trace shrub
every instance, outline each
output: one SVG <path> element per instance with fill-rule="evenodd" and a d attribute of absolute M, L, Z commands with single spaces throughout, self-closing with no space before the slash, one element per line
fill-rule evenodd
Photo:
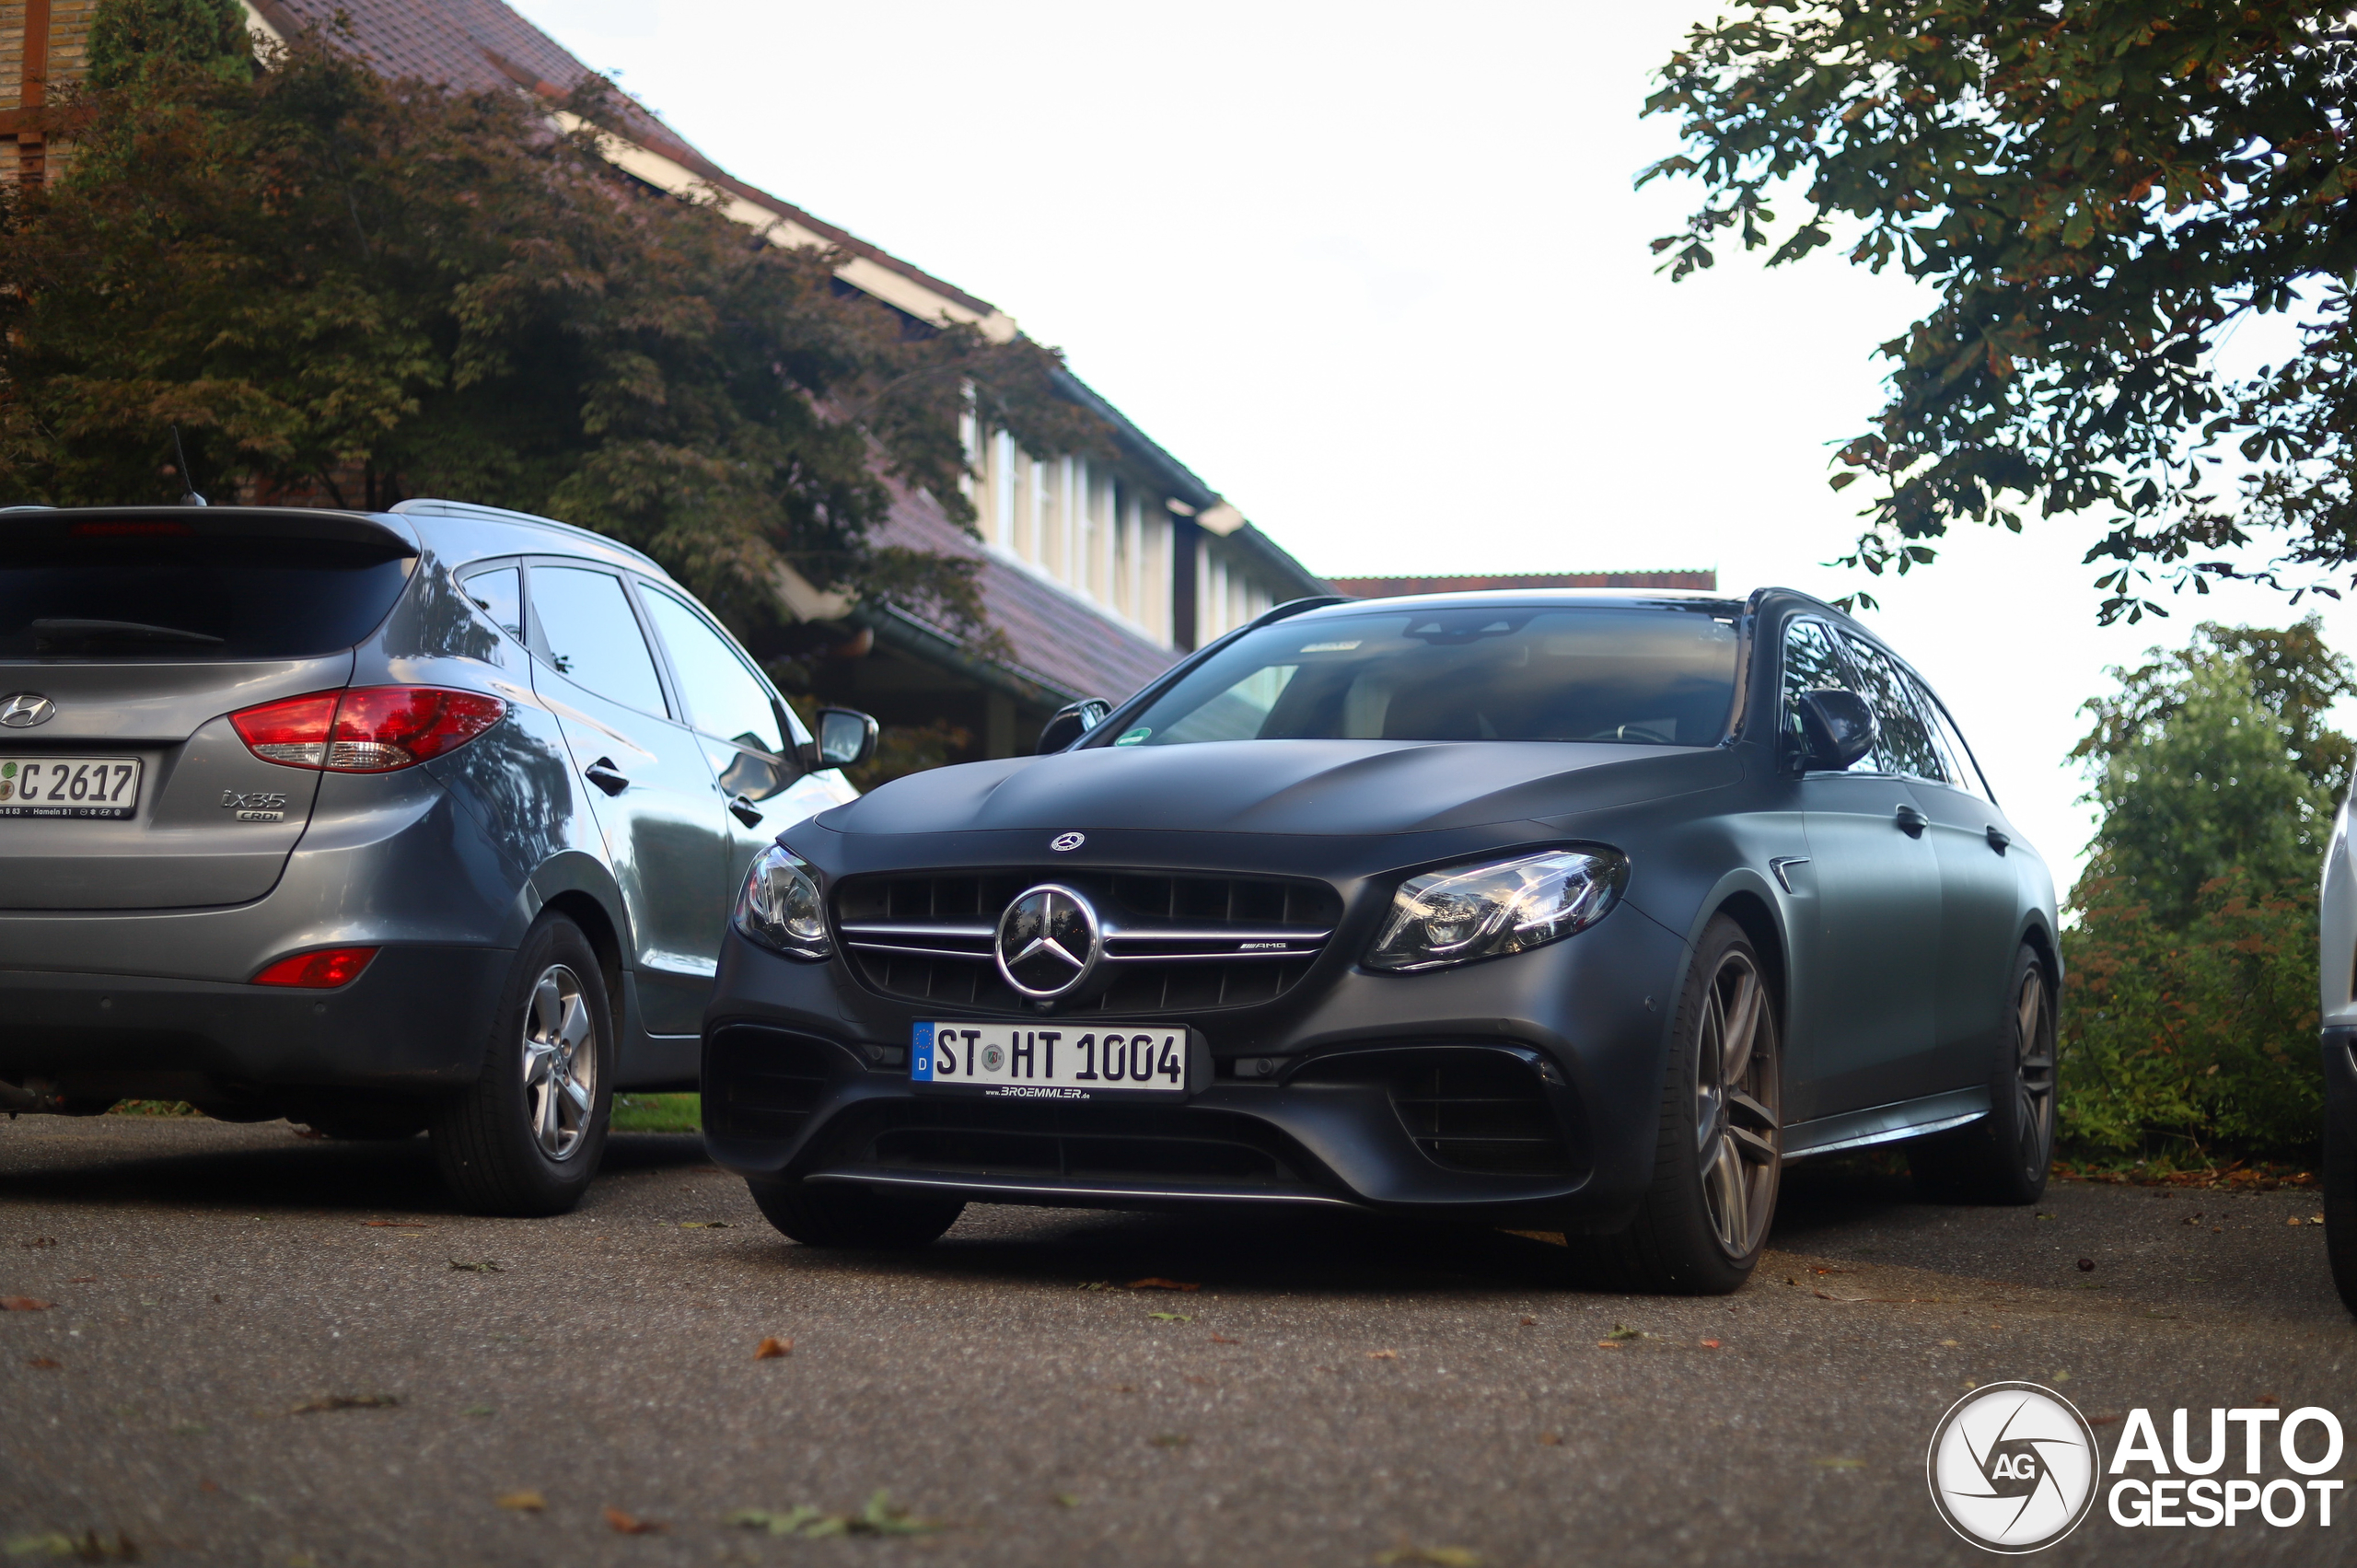
<path fill-rule="evenodd" d="M 2085 1152 L 2189 1160 L 2232 1156 L 2311 1160 L 2320 1132 L 2321 1085 L 2316 1067 L 2316 895 L 2313 886 L 2293 881 L 2267 889 L 2238 867 L 2201 886 L 2186 923 L 2173 930 L 2113 879 L 2091 879 L 2079 887 L 2080 921 L 2061 939 L 2069 980 L 2061 1028 L 2061 1135 L 2065 1144 Z"/>

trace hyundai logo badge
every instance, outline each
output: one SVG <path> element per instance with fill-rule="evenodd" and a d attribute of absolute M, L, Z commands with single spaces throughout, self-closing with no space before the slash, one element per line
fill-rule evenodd
<path fill-rule="evenodd" d="M 0 725 L 15 728 L 31 727 L 46 722 L 55 714 L 55 704 L 46 697 L 33 692 L 19 692 L 0 700 Z M 1078 835 L 1071 835 L 1077 843 Z"/>

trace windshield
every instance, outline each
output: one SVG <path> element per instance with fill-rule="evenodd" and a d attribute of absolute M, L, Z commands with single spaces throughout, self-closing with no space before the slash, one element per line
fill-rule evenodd
<path fill-rule="evenodd" d="M 1730 721 L 1737 639 L 1727 606 L 1649 608 L 1455 607 L 1410 612 L 1378 610 L 1279 622 L 1248 633 L 1222 650 L 1122 726 L 1109 743 L 1122 746 L 1275 738 L 1353 738 L 1425 741 L 1546 740 L 1703 746 L 1718 743 Z"/>

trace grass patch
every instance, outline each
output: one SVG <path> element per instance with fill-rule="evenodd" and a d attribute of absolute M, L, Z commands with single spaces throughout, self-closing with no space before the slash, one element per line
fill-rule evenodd
<path fill-rule="evenodd" d="M 110 1108 L 107 1114 L 127 1116 L 184 1118 L 201 1117 L 203 1113 L 186 1102 L 148 1099 L 123 1099 Z"/>
<path fill-rule="evenodd" d="M 701 1132 L 701 1096 L 693 1093 L 639 1095 L 615 1095 L 611 1115 L 611 1127 L 616 1132 Z"/>

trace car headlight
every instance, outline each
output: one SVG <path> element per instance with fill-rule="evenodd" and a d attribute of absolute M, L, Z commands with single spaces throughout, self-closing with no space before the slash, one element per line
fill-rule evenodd
<path fill-rule="evenodd" d="M 782 844 L 763 850 L 751 865 L 737 901 L 734 923 L 746 936 L 768 948 L 799 959 L 824 959 L 832 954 L 820 889 L 810 867 Z"/>
<path fill-rule="evenodd" d="M 1628 861 L 1615 850 L 1556 851 L 1427 873 L 1399 886 L 1384 926 L 1364 959 L 1366 968 L 1387 971 L 1411 971 L 1520 952 L 1573 935 L 1599 920 L 1617 900 L 1627 876 Z"/>

